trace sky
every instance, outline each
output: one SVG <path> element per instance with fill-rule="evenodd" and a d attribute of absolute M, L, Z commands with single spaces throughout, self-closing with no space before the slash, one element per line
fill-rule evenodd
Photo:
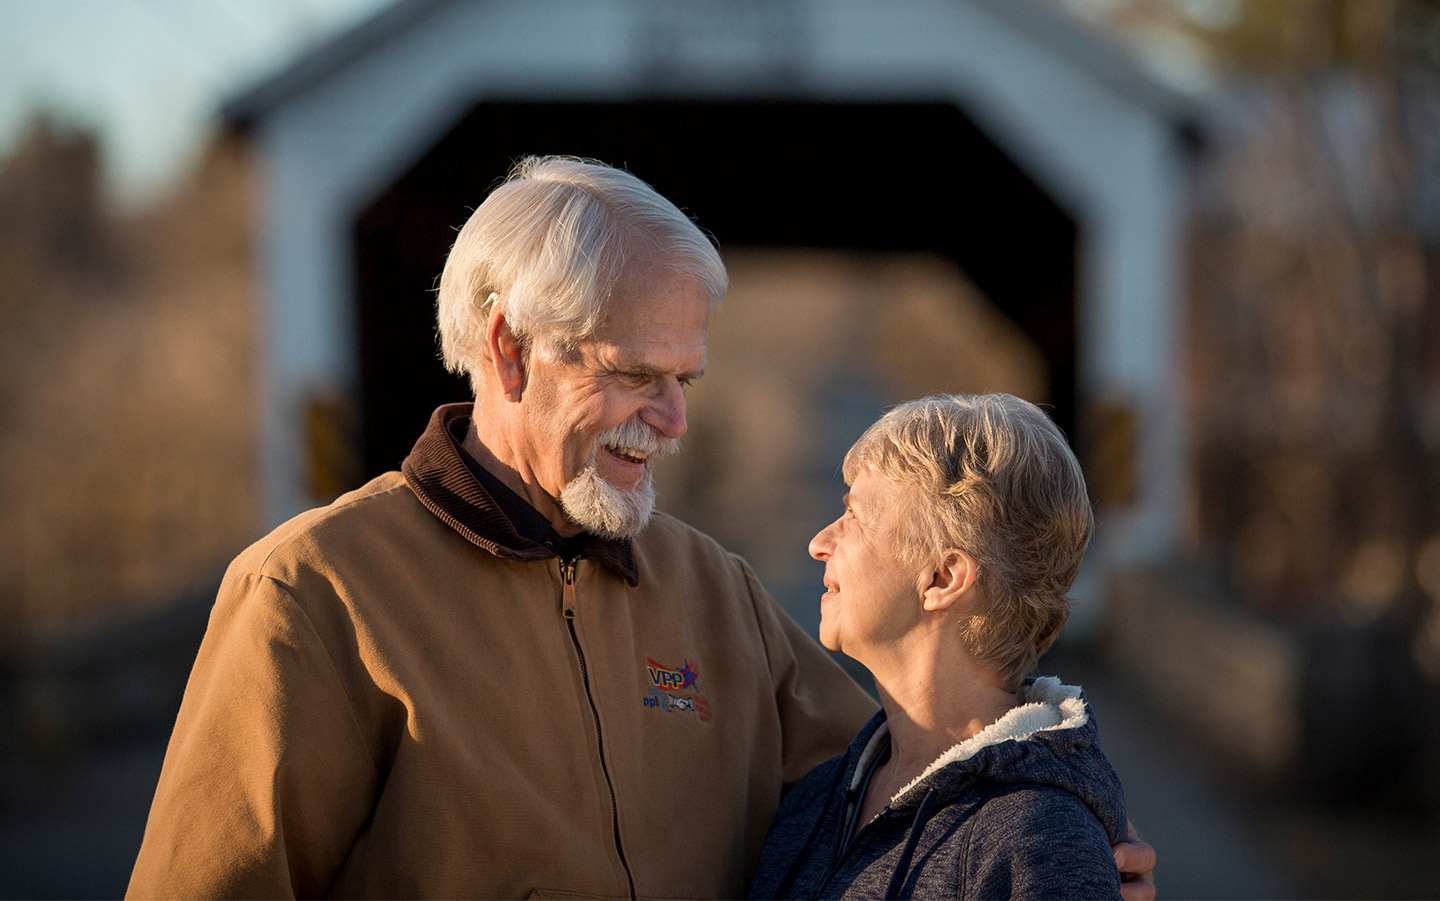
<path fill-rule="evenodd" d="M 215 126 L 217 109 L 225 100 L 282 67 L 305 48 L 375 12 L 392 0 L 0 0 L 0 159 L 9 155 L 37 109 L 46 109 L 62 124 L 96 129 L 105 149 L 106 183 L 121 204 L 139 205 L 163 193 L 200 149 Z"/>
<path fill-rule="evenodd" d="M 163 193 L 202 147 L 222 102 L 277 70 L 303 50 L 384 7 L 395 0 L 0 0 L 0 160 L 10 153 L 37 109 L 47 109 L 61 124 L 96 129 L 105 149 L 106 185 L 122 204 L 138 205 Z M 1062 4 L 1093 17 L 1124 0 L 1058 0 Z M 1169 0 L 1178 7 L 1235 11 L 1239 0 Z"/>

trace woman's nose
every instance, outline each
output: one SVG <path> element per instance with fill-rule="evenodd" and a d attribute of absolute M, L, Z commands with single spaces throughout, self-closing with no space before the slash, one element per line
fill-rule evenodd
<path fill-rule="evenodd" d="M 832 534 L 835 524 L 832 522 L 813 537 L 808 545 L 809 555 L 818 560 L 827 560 L 833 548 L 833 538 Z"/>

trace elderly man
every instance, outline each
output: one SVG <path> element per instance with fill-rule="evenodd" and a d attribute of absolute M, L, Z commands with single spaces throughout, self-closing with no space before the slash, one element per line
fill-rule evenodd
<path fill-rule="evenodd" d="M 732 897 L 741 895 L 783 788 L 843 747 L 876 707 L 771 601 L 745 563 L 684 524 L 652 510 L 651 467 L 686 430 L 684 388 L 705 370 L 708 315 L 726 289 L 726 271 L 710 242 L 678 209 L 631 175 L 602 165 L 563 158 L 526 159 L 476 211 L 455 242 L 442 276 L 437 311 L 446 365 L 470 375 L 475 401 L 439 408 L 402 468 L 281 526 L 239 556 L 226 574 L 172 737 L 130 889 L 130 896 Z"/>

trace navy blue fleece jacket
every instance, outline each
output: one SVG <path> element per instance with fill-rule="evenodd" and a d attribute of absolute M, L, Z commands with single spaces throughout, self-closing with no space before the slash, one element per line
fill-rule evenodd
<path fill-rule="evenodd" d="M 1119 898 L 1120 883 L 1110 846 L 1126 838 L 1125 803 L 1119 778 L 1101 751 L 1094 716 L 1080 690 L 1050 677 L 1027 683 L 1020 691 L 1020 705 L 977 735 L 940 756 L 920 777 L 897 793 L 883 811 L 851 836 L 850 811 L 859 804 L 867 771 L 889 745 L 888 727 L 882 710 L 860 731 L 845 753 L 819 765 L 787 793 L 771 825 L 750 889 L 751 898 Z"/>

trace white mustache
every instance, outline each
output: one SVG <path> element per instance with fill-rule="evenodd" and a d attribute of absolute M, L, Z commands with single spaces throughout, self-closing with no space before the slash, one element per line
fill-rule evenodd
<path fill-rule="evenodd" d="M 680 447 L 679 439 L 665 437 L 635 417 L 606 430 L 597 439 L 598 445 L 617 449 L 624 452 L 650 460 L 662 458 L 674 454 Z"/>

